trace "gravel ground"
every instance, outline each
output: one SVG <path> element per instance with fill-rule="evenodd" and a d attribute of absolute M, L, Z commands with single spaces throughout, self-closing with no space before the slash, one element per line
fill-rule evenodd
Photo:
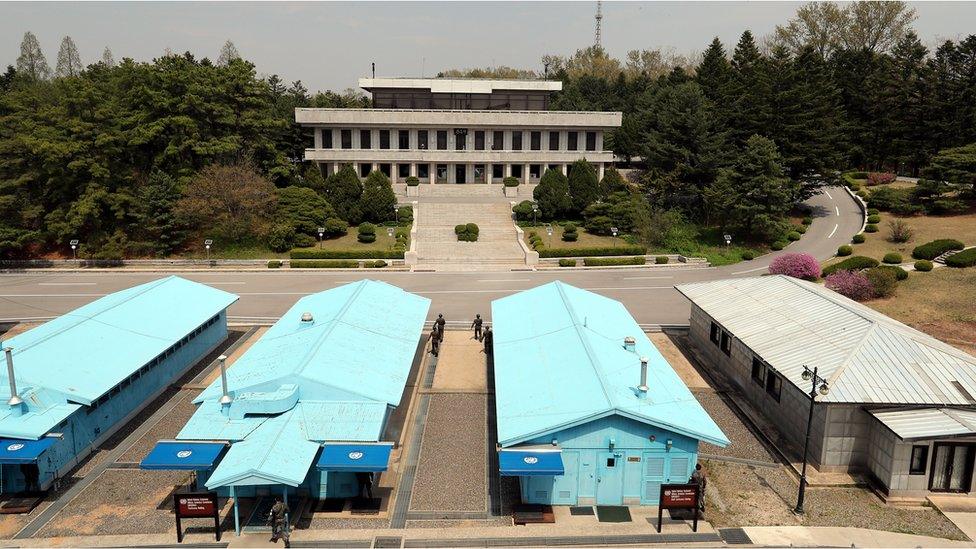
<path fill-rule="evenodd" d="M 317 516 L 312 518 L 308 528 L 313 530 L 326 529 L 335 530 L 380 529 L 390 528 L 388 519 L 364 519 L 342 518 L 336 518 L 321 516 Z"/>
<path fill-rule="evenodd" d="M 441 520 L 437 521 L 433 520 L 408 520 L 406 523 L 406 528 L 411 529 L 430 529 L 468 527 L 480 528 L 489 527 L 512 527 L 512 517 L 499 517 L 487 520 Z"/>
<path fill-rule="evenodd" d="M 819 527 L 857 527 L 962 540 L 968 539 L 952 523 L 937 511 L 928 509 L 918 510 L 887 506 L 867 490 L 856 488 L 808 488 L 805 501 L 805 514 L 799 518 L 791 512 L 797 493 L 798 483 L 781 467 L 757 467 L 728 463 L 709 462 L 706 466 L 709 482 L 708 486 L 706 519 L 717 527 L 801 525 Z"/>
<path fill-rule="evenodd" d="M 765 447 L 763 443 L 757 438 L 746 424 L 738 417 L 733 409 L 713 389 L 693 389 L 692 393 L 732 443 L 725 448 L 706 443 L 701 443 L 700 452 L 709 454 L 768 462 L 778 461 Z"/>
<path fill-rule="evenodd" d="M 107 470 L 72 501 L 39 532 L 37 538 L 82 535 L 116 535 L 150 533 L 166 533 L 174 530 L 175 524 L 172 512 L 172 503 L 169 496 L 175 486 L 186 483 L 190 473 L 177 471 L 144 471 L 136 469 Z"/>
<path fill-rule="evenodd" d="M 196 410 L 198 406 L 192 403 L 192 398 L 199 391 L 193 390 L 185 390 L 172 393 L 172 398 L 181 399 L 179 403 L 140 439 L 136 442 L 120 457 L 119 462 L 140 462 L 151 450 L 159 440 L 174 439 Z"/>
<path fill-rule="evenodd" d="M 410 506 L 410 510 L 427 511 L 486 511 L 487 486 L 486 469 L 486 396 L 479 394 L 432 394 Z"/>

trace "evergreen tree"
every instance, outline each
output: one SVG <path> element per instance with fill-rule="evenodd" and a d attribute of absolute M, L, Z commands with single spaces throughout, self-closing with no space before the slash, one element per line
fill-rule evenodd
<path fill-rule="evenodd" d="M 742 35 L 735 49 L 731 63 L 731 77 L 725 93 L 729 106 L 727 123 L 731 141 L 741 147 L 749 137 L 755 134 L 766 135 L 771 124 L 770 98 L 771 92 L 768 78 L 766 61 L 760 53 L 751 32 L 747 30 Z"/>
<path fill-rule="evenodd" d="M 538 206 L 542 220 L 552 220 L 560 218 L 571 213 L 573 209 L 573 201 L 570 195 L 568 178 L 558 170 L 548 169 L 543 175 L 539 183 L 533 191 L 533 196 Z"/>
<path fill-rule="evenodd" d="M 180 195 L 179 185 L 172 177 L 156 169 L 150 176 L 147 182 L 138 190 L 138 223 L 141 237 L 154 251 L 157 256 L 164 257 L 178 250 L 187 237 L 186 227 L 180 222 L 174 210 Z"/>
<path fill-rule="evenodd" d="M 893 161 L 900 172 L 917 176 L 922 166 L 926 163 L 928 156 L 937 152 L 929 148 L 928 131 L 929 127 L 925 119 L 928 109 L 928 95 L 931 84 L 930 68 L 926 63 L 927 51 L 914 32 L 909 31 L 895 46 L 892 52 L 892 71 L 885 86 L 884 106 L 891 119 L 892 151 Z"/>
<path fill-rule="evenodd" d="M 572 204 L 572 213 L 579 214 L 588 206 L 600 198 L 600 190 L 597 175 L 592 166 L 584 159 L 576 160 L 569 168 L 568 186 Z"/>
<path fill-rule="evenodd" d="M 35 80 L 42 80 L 50 78 L 51 70 L 41 49 L 38 41 L 35 35 L 31 31 L 26 31 L 23 38 L 20 49 L 20 55 L 17 60 L 17 71 Z"/>
<path fill-rule="evenodd" d="M 373 170 L 363 182 L 363 191 L 361 197 L 361 208 L 363 220 L 378 223 L 394 220 L 395 216 L 396 197 L 389 178 L 379 170 Z"/>
<path fill-rule="evenodd" d="M 718 188 L 727 193 L 732 193 L 735 198 L 729 207 L 728 216 L 731 224 L 742 229 L 748 234 L 768 239 L 777 238 L 782 234 L 783 219 L 798 200 L 800 189 L 799 185 L 783 175 L 780 156 L 773 141 L 764 137 L 756 135 L 749 138 L 730 168 L 723 171 L 719 176 Z"/>
<path fill-rule="evenodd" d="M 106 46 L 103 52 L 102 57 L 102 62 L 106 67 L 111 68 L 115 68 L 116 64 L 113 54 L 109 47 Z"/>
<path fill-rule="evenodd" d="M 318 165 L 312 162 L 306 169 L 303 176 L 299 182 L 298 185 L 312 189 L 319 193 L 324 194 L 325 192 L 325 180 Z"/>
<path fill-rule="evenodd" d="M 336 210 L 338 217 L 352 225 L 358 225 L 362 220 L 362 212 L 360 202 L 363 191 L 363 186 L 353 166 L 346 164 L 341 167 L 338 172 L 331 175 L 325 180 L 325 198 Z"/>
<path fill-rule="evenodd" d="M 319 194 L 312 189 L 305 187 L 291 186 L 278 190 L 278 198 L 276 214 L 276 220 L 290 227 L 296 233 L 317 236 L 317 229 L 323 226 L 325 220 L 335 216 L 335 212 L 331 205 Z"/>
<path fill-rule="evenodd" d="M 56 76 L 61 78 L 78 76 L 82 70 L 82 63 L 76 46 L 70 36 L 65 36 L 62 41 L 57 58 L 56 71 Z"/>
<path fill-rule="evenodd" d="M 728 88 L 731 75 L 731 70 L 724 47 L 719 38 L 715 37 L 710 44 L 697 68 L 695 79 L 700 86 L 705 96 L 717 106 L 725 105 L 725 92 Z"/>
<path fill-rule="evenodd" d="M 613 167 L 607 167 L 604 172 L 604 177 L 600 182 L 600 195 L 601 199 L 605 199 L 614 193 L 619 192 L 630 192 L 630 186 L 617 169 Z"/>

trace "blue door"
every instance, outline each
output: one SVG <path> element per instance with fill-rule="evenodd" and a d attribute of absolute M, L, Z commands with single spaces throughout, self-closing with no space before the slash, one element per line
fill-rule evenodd
<path fill-rule="evenodd" d="M 600 452 L 597 466 L 597 488 L 596 501 L 598 505 L 621 505 L 623 501 L 623 484 L 624 478 L 623 471 L 624 465 L 622 456 L 613 452 Z"/>

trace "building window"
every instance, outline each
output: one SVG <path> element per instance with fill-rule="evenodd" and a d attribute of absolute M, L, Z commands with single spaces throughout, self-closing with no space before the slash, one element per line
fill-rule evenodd
<path fill-rule="evenodd" d="M 417 175 L 419 179 L 424 180 L 429 179 L 430 170 L 429 169 L 429 164 L 423 163 L 425 164 L 417 164 Z"/>
<path fill-rule="evenodd" d="M 402 179 L 410 176 L 410 164 L 398 164 L 398 177 Z"/>
<path fill-rule="evenodd" d="M 511 172 L 512 176 L 520 180 L 523 176 L 523 166 L 520 164 L 512 164 L 511 167 Z"/>
<path fill-rule="evenodd" d="M 764 384 L 765 374 L 766 367 L 761 360 L 757 357 L 753 357 L 752 365 L 752 369 L 751 376 L 754 381 L 761 386 Z"/>
<path fill-rule="evenodd" d="M 409 130 L 398 130 L 398 148 L 402 150 L 409 149 Z"/>
<path fill-rule="evenodd" d="M 321 133 L 321 140 L 323 149 L 333 149 L 332 133 L 332 129 L 323 129 Z"/>
<path fill-rule="evenodd" d="M 485 131 L 475 131 L 475 144 L 474 146 L 475 150 L 485 150 Z"/>
<path fill-rule="evenodd" d="M 574 151 L 578 150 L 578 132 L 574 131 L 570 131 L 568 133 L 567 146 L 567 150 Z"/>
<path fill-rule="evenodd" d="M 384 164 L 379 164 L 379 171 L 386 176 L 389 177 L 391 176 L 391 165 L 386 163 L 382 163 Z"/>
<path fill-rule="evenodd" d="M 517 151 L 522 151 L 522 131 L 512 131 L 512 150 Z"/>
<path fill-rule="evenodd" d="M 922 475 L 926 474 L 928 453 L 929 447 L 925 445 L 914 445 L 912 448 L 909 471 L 909 475 Z"/>
<path fill-rule="evenodd" d="M 723 353 L 730 357 L 731 351 L 731 338 L 729 333 L 725 331 L 722 331 L 720 347 Z"/>
<path fill-rule="evenodd" d="M 418 130 L 418 149 L 423 150 L 428 149 L 428 130 Z"/>
<path fill-rule="evenodd" d="M 347 129 L 340 130 L 341 149 L 352 149 L 352 143 L 351 130 Z"/>
<path fill-rule="evenodd" d="M 485 164 L 474 164 L 474 183 L 485 183 Z"/>
<path fill-rule="evenodd" d="M 371 130 L 360 130 L 360 149 L 372 149 L 371 134 Z"/>
<path fill-rule="evenodd" d="M 782 384 L 782 378 L 773 371 L 771 370 L 767 370 L 766 385 L 766 392 L 778 402 L 780 401 Z"/>
<path fill-rule="evenodd" d="M 466 144 L 467 130 L 462 128 L 458 128 L 454 130 L 455 140 L 455 150 L 466 150 Z"/>
<path fill-rule="evenodd" d="M 446 183 L 448 179 L 448 166 L 445 164 L 436 164 L 436 183 Z"/>
<path fill-rule="evenodd" d="M 502 179 L 504 172 L 504 165 L 500 164 L 492 164 L 492 178 L 497 179 Z"/>
<path fill-rule="evenodd" d="M 537 131 L 533 131 L 535 132 L 530 132 L 530 150 L 541 150 L 541 132 Z"/>
<path fill-rule="evenodd" d="M 501 131 L 494 131 L 492 135 L 492 150 L 504 150 L 504 133 Z"/>
<path fill-rule="evenodd" d="M 447 150 L 447 130 L 439 130 L 436 135 L 437 145 L 437 150 Z"/>
<path fill-rule="evenodd" d="M 720 328 L 715 322 L 711 322 L 710 329 L 710 341 L 717 345 L 719 344 L 720 338 Z"/>
<path fill-rule="evenodd" d="M 587 151 L 596 151 L 596 132 L 589 131 L 591 132 L 586 132 L 585 143 L 585 147 Z"/>
<path fill-rule="evenodd" d="M 542 165 L 540 164 L 530 164 L 529 175 L 530 179 L 538 179 L 541 177 Z"/>
<path fill-rule="evenodd" d="M 371 164 L 365 163 L 359 164 L 360 168 L 360 177 L 364 178 L 368 176 L 372 168 Z"/>
<path fill-rule="evenodd" d="M 549 151 L 558 151 L 560 146 L 559 143 L 559 131 L 550 131 L 549 134 Z"/>
<path fill-rule="evenodd" d="M 380 130 L 379 133 L 380 149 L 390 149 L 390 130 Z"/>

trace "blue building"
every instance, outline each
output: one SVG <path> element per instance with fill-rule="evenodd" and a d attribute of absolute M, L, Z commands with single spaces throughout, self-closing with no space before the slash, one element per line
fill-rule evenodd
<path fill-rule="evenodd" d="M 697 461 L 700 440 L 724 447 L 729 441 L 620 302 L 557 281 L 493 301 L 494 365 L 500 474 L 519 477 L 522 502 L 542 504 L 657 505 L 661 483 L 686 483 Z"/>
<path fill-rule="evenodd" d="M 417 352 L 430 301 L 386 283 L 364 280 L 302 298 L 227 370 L 227 390 L 219 379 L 194 400 L 200 406 L 175 441 L 161 441 L 141 464 L 146 469 L 196 469 L 198 483 L 234 499 L 235 522 L 239 533 L 238 498 L 296 494 L 318 498 L 354 497 L 359 493 L 356 472 L 385 472 L 393 443 L 382 441 L 390 415 L 400 401 Z"/>
<path fill-rule="evenodd" d="M 66 473 L 167 387 L 173 381 L 227 338 L 226 308 L 238 299 L 235 295 L 191 281 L 172 276 L 113 293 L 1 343 L 8 366 L 0 383 L 11 390 L 0 409 L 0 488 L 5 493 L 47 489 L 57 478 Z"/>

